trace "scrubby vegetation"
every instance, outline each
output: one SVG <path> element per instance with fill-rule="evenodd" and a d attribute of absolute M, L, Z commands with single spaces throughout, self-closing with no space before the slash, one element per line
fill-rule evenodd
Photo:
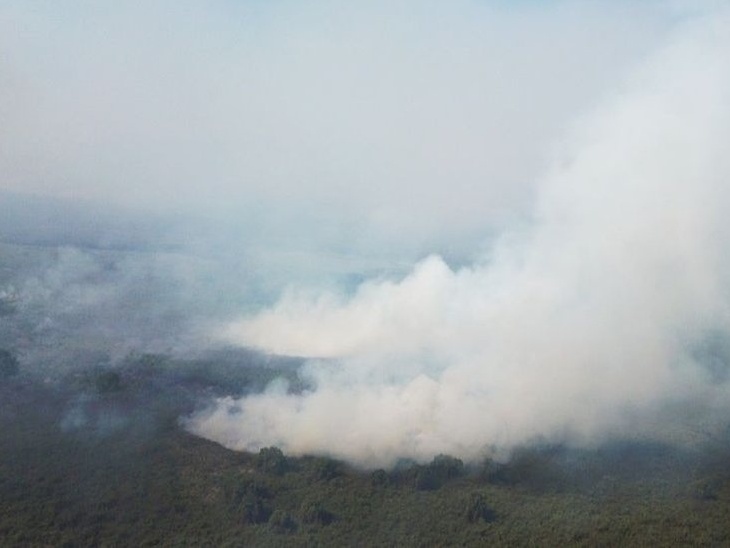
<path fill-rule="evenodd" d="M 50 260 L 49 253 L 20 246 L 0 246 L 0 329 L 0 546 L 482 546 L 486 545 L 579 546 L 625 546 L 730 545 L 730 435 L 684 450 L 650 443 L 618 442 L 588 451 L 535 445 L 518 449 L 507 462 L 465 463 L 452 455 L 439 455 L 425 463 L 403 462 L 391 470 L 359 470 L 322 455 L 292 456 L 273 446 L 252 454 L 234 452 L 187 433 L 181 419 L 202 408 L 214 397 L 259 392 L 275 379 L 284 378 L 292 391 L 305 388 L 297 373 L 298 362 L 231 349 L 170 355 L 154 351 L 178 322 L 146 339 L 138 322 L 148 314 L 143 298 L 128 305 L 125 297 L 111 301 L 128 307 L 120 319 L 115 307 L 89 298 L 83 315 L 75 308 L 48 309 L 64 296 L 51 281 L 29 274 Z M 71 287 L 81 278 L 93 288 L 107 287 L 107 253 L 99 253 L 87 270 L 72 268 Z M 129 341 L 142 344 L 143 351 L 128 351 Z M 124 344 L 115 344 L 124 333 Z"/>
<path fill-rule="evenodd" d="M 724 545 L 730 543 L 730 449 L 723 441 L 693 453 L 649 444 L 625 443 L 583 452 L 557 447 L 525 447 L 503 464 L 487 460 L 477 466 L 468 466 L 453 456 L 439 455 L 427 464 L 405 464 L 393 470 L 362 471 L 323 456 L 292 457 L 271 446 L 255 454 L 237 453 L 186 433 L 177 418 L 195 408 L 198 395 L 215 389 L 222 373 L 196 363 L 176 362 L 160 356 L 133 356 L 117 369 L 90 369 L 51 385 L 16 374 L 0 387 L 0 545 L 57 546 L 122 545 L 320 546 L 529 545 Z M 240 374 L 250 380 L 271 373 L 243 369 Z"/>
<path fill-rule="evenodd" d="M 4 349 L 0 349 L 0 380 L 16 375 L 19 371 L 19 364 L 17 358 L 10 352 Z"/>

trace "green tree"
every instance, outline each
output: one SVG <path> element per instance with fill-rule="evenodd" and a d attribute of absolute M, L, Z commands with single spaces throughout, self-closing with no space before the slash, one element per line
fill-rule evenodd
<path fill-rule="evenodd" d="M 374 487 L 384 487 L 390 485 L 390 478 L 388 474 L 385 470 L 381 469 L 377 469 L 371 473 L 371 485 Z"/>
<path fill-rule="evenodd" d="M 281 534 L 288 534 L 296 532 L 298 527 L 296 522 L 292 516 L 288 512 L 281 510 L 275 510 L 269 519 L 268 526 L 273 532 Z"/>
<path fill-rule="evenodd" d="M 465 508 L 465 516 L 468 522 L 475 523 L 479 521 L 490 522 L 494 521 L 496 518 L 494 511 L 489 507 L 484 496 L 480 493 L 472 493 L 467 502 Z"/>
<path fill-rule="evenodd" d="M 233 511 L 239 515 L 245 523 L 255 524 L 266 523 L 269 519 L 272 513 L 269 501 L 271 494 L 268 487 L 255 479 L 238 477 L 229 479 L 226 483 L 226 493 L 231 502 Z"/>
<path fill-rule="evenodd" d="M 122 379 L 119 373 L 115 371 L 105 371 L 96 376 L 95 385 L 96 391 L 100 394 L 106 394 L 118 392 L 122 389 Z"/>
<path fill-rule="evenodd" d="M 3 349 L 0 349 L 0 379 L 3 379 L 11 377 L 15 375 L 19 372 L 19 364 L 17 358 L 7 350 Z"/>
<path fill-rule="evenodd" d="M 327 525 L 333 522 L 335 518 L 333 513 L 326 509 L 324 505 L 319 500 L 305 500 L 301 506 L 299 514 L 303 523 L 322 525 Z"/>
<path fill-rule="evenodd" d="M 416 472 L 415 481 L 415 487 L 420 490 L 434 490 L 438 489 L 446 482 L 462 475 L 464 467 L 463 463 L 460 459 L 447 455 L 442 454 L 435 457 L 429 465 L 418 467 Z"/>
<path fill-rule="evenodd" d="M 258 468 L 264 472 L 276 475 L 283 475 L 289 468 L 289 464 L 288 460 L 279 447 L 268 447 L 260 449 L 256 461 Z"/>
<path fill-rule="evenodd" d="M 315 480 L 328 481 L 342 475 L 343 471 L 341 463 L 332 459 L 325 457 L 315 457 L 311 464 L 311 471 L 312 475 Z"/>

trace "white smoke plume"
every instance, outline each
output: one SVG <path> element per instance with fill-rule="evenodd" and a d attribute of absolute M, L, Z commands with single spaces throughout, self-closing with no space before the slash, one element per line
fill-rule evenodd
<path fill-rule="evenodd" d="M 537 440 L 591 445 L 614 436 L 646 436 L 673 440 L 727 419 L 730 396 L 725 356 L 710 341 L 723 340 L 730 327 L 730 154 L 730 20 L 727 11 L 716 10 L 691 20 L 629 73 L 591 114 L 582 117 L 555 150 L 551 168 L 537 180 L 534 207 L 527 221 L 504 232 L 487 255 L 467 267 L 452 268 L 436 255 L 423 260 L 403 279 L 374 279 L 361 284 L 354 293 L 289 291 L 273 307 L 227 327 L 222 337 L 274 353 L 310 357 L 304 373 L 311 387 L 300 394 L 276 384 L 263 394 L 219 400 L 213 410 L 190 419 L 191 430 L 233 448 L 253 450 L 275 444 L 291 454 L 324 453 L 368 467 L 392 465 L 399 458 L 426 460 L 441 452 L 472 460 Z"/>

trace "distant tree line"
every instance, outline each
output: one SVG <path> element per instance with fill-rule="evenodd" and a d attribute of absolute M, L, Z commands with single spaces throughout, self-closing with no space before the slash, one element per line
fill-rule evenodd
<path fill-rule="evenodd" d="M 0 379 L 5 379 L 17 375 L 19 371 L 19 363 L 16 357 L 9 351 L 5 349 L 0 349 Z"/>

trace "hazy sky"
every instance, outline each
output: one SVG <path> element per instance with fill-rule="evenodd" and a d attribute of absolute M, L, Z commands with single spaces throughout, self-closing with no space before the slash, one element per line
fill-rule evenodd
<path fill-rule="evenodd" d="M 529 214 L 536 180 L 576 119 L 620 89 L 627 70 L 669 34 L 685 12 L 677 6 L 661 2 L 457 2 L 217 2 L 5 1 L 0 7 L 0 188 L 145 208 L 151 212 L 180 211 L 211 217 L 224 215 L 248 224 L 241 230 L 259 237 L 307 234 L 306 240 L 377 252 L 388 245 L 396 249 L 469 253 L 494 228 Z"/>
<path fill-rule="evenodd" d="M 198 220 L 177 235 L 192 248 L 230 255 L 253 249 L 239 283 L 271 273 L 286 290 L 268 307 L 245 307 L 235 322 L 229 312 L 207 334 L 212 339 L 310 359 L 303 372 L 312 390 L 292 395 L 278 383 L 261 395 L 221 400 L 189 422 L 189 429 L 234 448 L 252 450 L 274 444 L 291 453 L 327 453 L 370 467 L 392 464 L 401 456 L 425 461 L 442 451 L 471 460 L 537 440 L 590 444 L 621 435 L 684 440 L 721 422 L 729 407 L 730 249 L 728 180 L 730 176 L 730 21 L 727 2 L 496 2 L 459 0 L 452 2 L 0 2 L 0 189 L 130 209 L 146 215 L 181 215 Z M 331 269 L 359 273 L 365 280 L 344 289 L 322 273 Z M 239 273 L 234 266 L 210 286 L 231 287 Z M 377 266 L 385 255 L 398 265 L 401 275 Z M 332 252 L 348 254 L 349 268 L 337 263 Z"/>

